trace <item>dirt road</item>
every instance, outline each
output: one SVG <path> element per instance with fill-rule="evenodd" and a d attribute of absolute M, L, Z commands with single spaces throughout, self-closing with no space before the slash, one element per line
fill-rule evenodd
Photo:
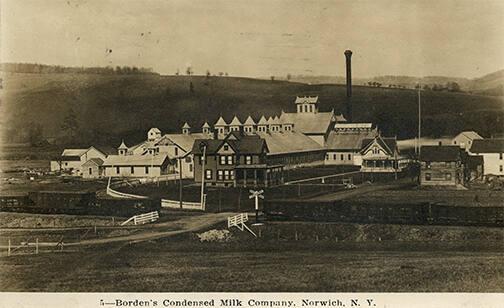
<path fill-rule="evenodd" d="M 152 240 L 188 232 L 192 232 L 207 228 L 218 223 L 226 221 L 228 216 L 234 215 L 232 213 L 210 213 L 196 216 L 188 216 L 175 221 L 171 221 L 141 226 L 135 226 L 136 230 L 141 229 L 141 231 L 126 235 L 114 237 L 99 238 L 93 239 L 83 240 L 79 242 L 74 242 L 64 243 L 64 246 L 93 245 L 124 242 L 133 243 Z M 28 229 L 24 229 L 21 231 L 34 232 L 46 232 L 49 230 Z M 54 246 L 54 243 L 39 243 L 39 247 L 48 246 Z M 61 231 L 61 227 L 55 230 Z M 22 230 L 15 230 L 18 232 Z M 125 230 L 130 228 L 126 227 Z"/>

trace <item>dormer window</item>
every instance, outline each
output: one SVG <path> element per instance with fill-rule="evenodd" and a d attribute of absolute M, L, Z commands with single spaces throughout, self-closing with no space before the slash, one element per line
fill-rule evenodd
<path fill-rule="evenodd" d="M 229 146 L 228 145 L 224 145 L 224 149 L 225 151 L 229 150 Z"/>

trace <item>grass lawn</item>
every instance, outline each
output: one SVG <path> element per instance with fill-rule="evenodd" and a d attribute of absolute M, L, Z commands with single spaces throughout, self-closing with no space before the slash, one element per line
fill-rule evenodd
<path fill-rule="evenodd" d="M 302 238 L 298 241 L 263 237 L 255 240 L 249 233 L 234 231 L 235 240 L 225 243 L 199 243 L 193 234 L 185 234 L 177 237 L 131 245 L 118 245 L 90 247 L 79 252 L 49 253 L 0 258 L 0 291 L 22 291 L 145 292 L 249 291 L 266 292 L 298 291 L 359 292 L 503 292 L 504 262 L 504 248 L 501 241 L 493 241 L 483 237 L 467 241 L 427 241 L 429 232 L 439 234 L 455 230 L 476 234 L 482 230 L 475 228 L 425 227 L 425 237 L 410 241 L 378 241 L 360 238 L 336 241 L 328 239 L 317 241 Z M 334 229 L 345 228 L 352 234 L 356 225 L 331 224 Z M 382 232 L 389 227 L 384 225 L 370 228 L 366 232 Z M 289 232 L 298 225 L 284 225 L 281 232 Z M 499 233 L 497 229 L 487 229 L 490 234 Z M 404 226 L 402 230 L 389 230 L 404 232 Z"/>

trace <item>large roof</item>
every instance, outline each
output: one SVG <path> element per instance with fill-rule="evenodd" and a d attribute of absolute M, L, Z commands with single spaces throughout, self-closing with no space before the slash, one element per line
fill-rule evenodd
<path fill-rule="evenodd" d="M 318 96 L 297 96 L 295 100 L 295 104 L 312 103 L 317 103 L 318 101 Z"/>
<path fill-rule="evenodd" d="M 219 140 L 217 139 L 199 139 L 194 142 L 192 149 L 192 154 L 202 154 L 202 148 L 200 148 L 200 144 L 203 142 L 207 144 L 206 154 L 211 155 L 216 154 L 223 144 L 227 143 L 232 147 L 234 151 L 240 154 L 259 154 L 263 153 L 263 150 L 266 146 L 266 153 L 268 150 L 265 141 L 256 135 L 246 136 L 241 136 L 237 139 L 233 138 L 227 138 Z M 232 136 L 237 136 L 234 133 Z M 231 134 L 227 136 L 231 136 Z"/>
<path fill-rule="evenodd" d="M 168 155 L 164 154 L 160 154 L 156 155 L 111 155 L 106 158 L 102 166 L 159 166 L 163 165 L 168 158 Z"/>
<path fill-rule="evenodd" d="M 460 136 L 464 136 L 471 140 L 479 139 L 483 139 L 477 132 L 473 131 L 463 131 L 454 138 L 454 139 Z"/>
<path fill-rule="evenodd" d="M 191 134 L 166 134 L 161 137 L 157 142 L 156 145 L 168 145 L 166 144 L 174 143 L 184 150 L 184 151 L 188 152 L 192 149 L 194 141 L 197 139 L 203 139 L 209 136 L 206 135 L 208 134 L 198 133 L 193 133 Z"/>
<path fill-rule="evenodd" d="M 434 146 L 422 146 L 420 152 L 420 160 L 430 162 L 448 162 L 457 161 L 461 159 L 461 148 L 457 145 L 444 145 L 439 146 L 432 145 Z"/>
<path fill-rule="evenodd" d="M 257 124 L 260 125 L 267 125 L 268 123 L 268 122 L 264 116 L 263 114 Z"/>
<path fill-rule="evenodd" d="M 269 151 L 268 155 L 284 154 L 286 153 L 301 152 L 323 150 L 323 147 L 321 146 L 315 141 L 309 137 L 301 133 L 292 131 L 293 132 L 272 132 L 270 133 L 258 132 L 257 135 L 265 140 L 268 147 Z"/>
<path fill-rule="evenodd" d="M 338 130 L 339 129 L 345 129 L 349 130 L 356 129 L 354 130 L 363 129 L 371 129 L 372 127 L 372 123 L 336 123 L 334 127 L 334 129 Z"/>
<path fill-rule="evenodd" d="M 90 148 L 85 148 L 87 149 L 64 149 L 62 156 L 79 156 L 79 157 L 85 154 L 89 149 Z"/>
<path fill-rule="evenodd" d="M 326 148 L 334 150 L 353 150 L 358 151 L 362 148 L 362 140 L 374 138 L 377 133 L 376 129 L 369 131 L 343 132 L 331 131 L 328 136 L 326 143 Z"/>
<path fill-rule="evenodd" d="M 295 131 L 307 134 L 324 134 L 331 128 L 331 125 L 335 120 L 333 112 L 319 112 L 315 113 L 282 113 L 279 120 L 283 123 L 293 123 Z"/>
<path fill-rule="evenodd" d="M 504 139 L 477 139 L 475 140 L 474 140 L 470 149 L 470 152 L 475 153 L 504 153 Z"/>

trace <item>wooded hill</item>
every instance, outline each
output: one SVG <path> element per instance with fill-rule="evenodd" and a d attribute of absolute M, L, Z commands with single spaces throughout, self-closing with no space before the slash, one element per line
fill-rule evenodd
<path fill-rule="evenodd" d="M 145 138 L 146 132 L 150 127 L 158 127 L 164 132 L 178 132 L 186 120 L 197 132 L 205 120 L 214 123 L 221 114 L 228 122 L 235 115 L 244 120 L 249 113 L 257 120 L 262 113 L 267 116 L 279 114 L 281 110 L 293 112 L 295 108 L 293 103 L 296 95 L 306 94 L 319 95 L 321 103 L 321 111 L 335 110 L 339 112 L 343 111 L 346 94 L 345 86 L 329 84 L 311 85 L 292 82 L 229 77 L 136 75 L 49 73 L 40 74 L 26 73 L 3 73 L 2 111 L 3 142 L 21 142 L 43 138 L 58 143 L 79 145 L 100 144 L 116 146 L 124 139 L 128 145 Z M 502 98 L 458 93 L 426 91 L 422 93 L 423 125 L 423 135 L 435 137 L 445 135 L 453 135 L 463 130 L 475 130 L 486 136 L 503 131 L 504 103 Z M 385 135 L 406 138 L 414 137 L 417 132 L 417 92 L 409 89 L 396 89 L 355 86 L 353 90 L 354 120 L 376 122 Z"/>

